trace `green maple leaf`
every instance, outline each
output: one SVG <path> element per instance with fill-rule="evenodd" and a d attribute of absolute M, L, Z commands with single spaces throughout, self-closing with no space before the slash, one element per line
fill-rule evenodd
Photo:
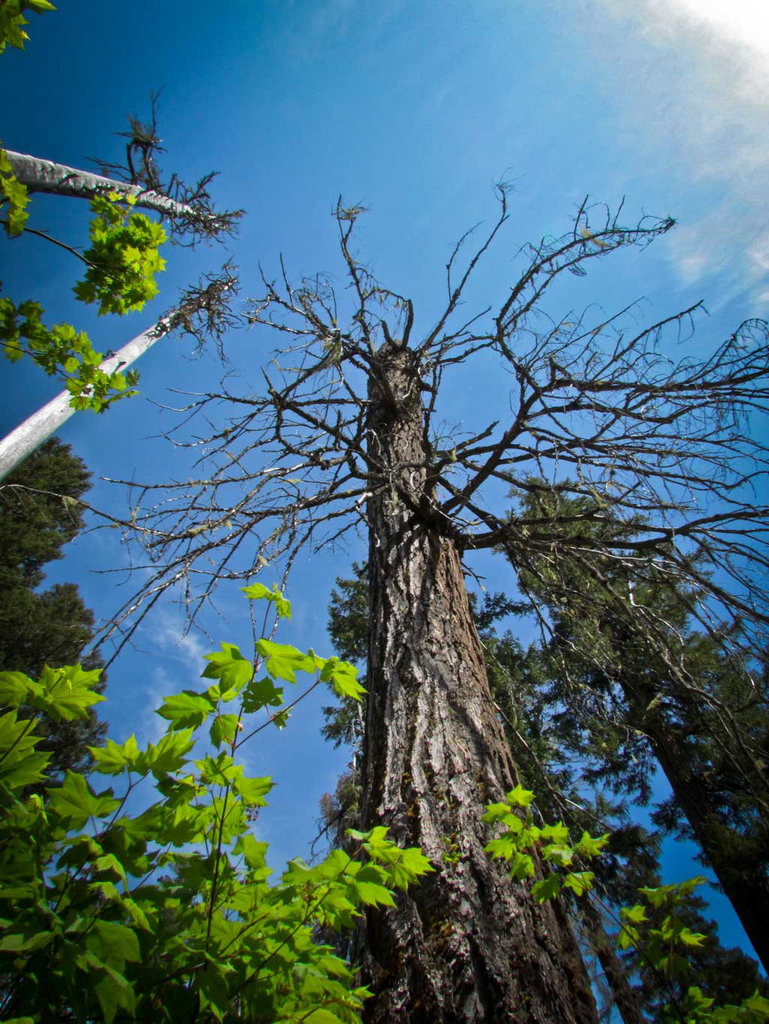
<path fill-rule="evenodd" d="M 529 807 L 534 799 L 534 795 L 533 791 L 523 789 L 519 783 L 515 788 L 507 793 L 507 800 L 509 804 L 524 807 Z"/>
<path fill-rule="evenodd" d="M 509 869 L 511 877 L 515 880 L 522 880 L 527 877 L 533 877 L 535 872 L 533 860 L 531 856 L 517 850 L 510 861 Z"/>
<path fill-rule="evenodd" d="M 171 722 L 171 728 L 175 730 L 186 728 L 195 728 L 201 725 L 213 709 L 212 703 L 206 695 L 190 690 L 186 690 L 165 698 L 160 708 L 156 709 L 156 714 Z"/>
<path fill-rule="evenodd" d="M 86 824 L 90 817 L 103 818 L 112 813 L 119 806 L 120 801 L 114 798 L 111 789 L 99 794 L 93 793 L 85 778 L 78 773 L 67 771 L 63 784 L 59 787 L 48 789 L 48 809 L 61 817 L 73 829 L 80 829 Z"/>
<path fill-rule="evenodd" d="M 95 704 L 104 701 L 105 697 L 94 690 L 101 673 L 100 669 L 85 671 L 79 666 L 71 666 L 55 669 L 45 665 L 38 682 L 42 692 L 32 698 L 32 704 L 55 720 L 74 720 L 87 717 L 88 709 Z"/>
<path fill-rule="evenodd" d="M 316 667 L 315 659 L 290 645 L 279 644 L 265 639 L 259 639 L 256 645 L 258 651 L 265 659 L 265 667 L 269 674 L 275 678 L 281 678 L 292 683 L 296 682 L 295 671 L 314 672 Z"/>
<path fill-rule="evenodd" d="M 582 836 L 575 847 L 575 852 L 580 856 L 590 859 L 596 857 L 607 844 L 609 840 L 609 833 L 606 833 L 600 837 L 592 837 L 584 830 Z"/>
<path fill-rule="evenodd" d="M 270 777 L 238 777 L 233 782 L 233 788 L 246 806 L 266 806 L 265 795 L 272 789 L 274 784 Z"/>
<path fill-rule="evenodd" d="M 542 840 L 552 843 L 558 846 L 563 846 L 568 845 L 569 837 L 568 829 L 561 821 L 554 825 L 547 825 L 542 827 L 540 835 Z"/>
<path fill-rule="evenodd" d="M 237 646 L 229 643 L 221 643 L 221 651 L 211 653 L 205 656 L 208 663 L 202 674 L 202 678 L 215 679 L 219 680 L 219 690 L 222 696 L 230 690 L 238 692 L 251 680 L 253 673 L 253 666 L 241 653 Z"/>
<path fill-rule="evenodd" d="M 561 884 L 556 874 L 550 873 L 545 879 L 537 882 L 532 887 L 532 894 L 539 903 L 553 898 L 560 892 Z"/>
<path fill-rule="evenodd" d="M 594 873 L 589 871 L 573 872 L 566 875 L 563 882 L 564 888 L 570 888 L 576 895 L 580 896 L 591 889 L 594 877 Z"/>
<path fill-rule="evenodd" d="M 321 672 L 321 680 L 330 682 L 337 696 L 353 698 L 359 702 L 366 691 L 357 680 L 357 668 L 349 663 L 333 657 L 325 660 Z"/>

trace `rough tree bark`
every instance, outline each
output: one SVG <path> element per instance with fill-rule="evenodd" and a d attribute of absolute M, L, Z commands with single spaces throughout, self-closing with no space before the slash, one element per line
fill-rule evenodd
<path fill-rule="evenodd" d="M 496 714 L 468 601 L 458 547 L 449 529 L 442 530 L 433 510 L 419 375 L 413 351 L 390 344 L 382 347 L 370 384 L 369 455 L 390 478 L 391 488 L 369 498 L 371 623 L 368 668 L 369 693 L 364 758 L 363 827 L 386 824 L 399 842 L 420 845 L 437 870 L 394 909 L 368 917 L 360 949 L 367 982 L 376 994 L 369 1011 L 371 1021 L 450 1022 L 500 1021 L 593 1024 L 597 1018 L 587 975 L 574 937 L 550 906 L 536 906 L 528 885 L 512 884 L 506 869 L 483 852 L 488 836 L 481 820 L 485 804 L 499 799 L 515 784 L 515 769 Z"/>

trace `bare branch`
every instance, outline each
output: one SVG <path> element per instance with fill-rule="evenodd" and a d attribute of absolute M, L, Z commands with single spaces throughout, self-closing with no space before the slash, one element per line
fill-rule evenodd
<path fill-rule="evenodd" d="M 247 320 L 261 331 L 274 331 L 292 346 L 277 353 L 257 395 L 224 382 L 218 391 L 191 397 L 172 442 L 198 454 L 199 480 L 160 486 L 152 481 L 132 485 L 134 515 L 123 529 L 144 539 L 153 569 L 151 588 L 190 585 L 190 615 L 223 578 L 245 579 L 275 559 L 293 560 L 302 544 L 332 543 L 365 521 L 367 503 L 378 495 L 403 505 L 426 528 L 451 537 L 461 549 L 496 547 L 519 553 L 514 566 L 523 572 L 522 551 L 545 556 L 561 550 L 592 555 L 597 541 L 557 516 L 500 507 L 500 488 L 522 495 L 568 492 L 590 500 L 594 520 L 616 519 L 623 531 L 599 548 L 608 565 L 632 566 L 634 571 L 664 573 L 689 595 L 707 626 L 726 635 L 739 620 L 764 634 L 769 616 L 758 574 L 766 570 L 766 510 L 753 497 L 769 469 L 769 449 L 752 425 L 769 407 L 769 332 L 764 321 L 750 320 L 704 357 L 685 347 L 702 308 L 699 303 L 639 329 L 637 305 L 614 314 L 550 315 L 543 307 L 544 296 L 561 273 L 582 275 L 589 264 L 627 246 L 642 247 L 672 228 L 672 220 L 647 218 L 627 228 L 606 208 L 582 204 L 568 233 L 518 251 L 525 265 L 502 302 L 460 319 L 457 313 L 468 282 L 508 219 L 506 188 L 499 188 L 500 214 L 453 284 L 452 275 L 469 234 L 461 239 L 447 263 L 448 304 L 424 340 L 413 340 L 414 302 L 380 285 L 354 254 L 352 234 L 362 207 L 335 205 L 346 291 L 321 275 L 293 284 L 282 261 L 277 281 L 262 273 L 263 295 L 251 303 Z M 445 372 L 478 356 L 496 355 L 504 372 L 489 383 L 490 390 L 506 380 L 508 411 L 479 422 L 432 438 L 431 418 L 442 409 Z M 402 462 L 389 463 L 382 440 L 394 413 L 415 432 Z"/>

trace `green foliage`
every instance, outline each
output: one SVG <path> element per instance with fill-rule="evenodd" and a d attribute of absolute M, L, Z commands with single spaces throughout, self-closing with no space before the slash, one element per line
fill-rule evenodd
<path fill-rule="evenodd" d="M 503 826 L 503 832 L 488 843 L 485 849 L 494 858 L 503 858 L 508 862 L 511 878 L 518 881 L 535 876 L 535 854 L 551 868 L 547 877 L 534 883 L 531 891 L 538 903 L 554 898 L 564 886 L 579 896 L 592 889 L 594 874 L 589 871 L 574 871 L 570 869 L 576 858 L 587 862 L 598 856 L 609 840 L 608 833 L 596 839 L 585 832 L 577 844 L 570 844 L 568 828 L 561 822 L 555 825 L 536 826 L 530 806 L 534 800 L 534 793 L 518 785 L 506 795 L 506 801 L 488 805 L 482 821 Z"/>
<path fill-rule="evenodd" d="M 24 49 L 24 44 L 30 38 L 23 27 L 29 23 L 24 16 L 24 11 L 30 10 L 39 13 L 56 9 L 48 0 L 4 0 L 0 6 L 0 54 L 4 51 L 7 45 L 20 49 Z"/>
<path fill-rule="evenodd" d="M 91 245 L 82 258 L 88 266 L 84 279 L 74 286 L 75 296 L 87 303 L 99 303 L 99 314 L 138 311 L 157 294 L 156 273 L 164 269 L 165 262 L 157 250 L 168 239 L 162 227 L 145 215 L 132 212 L 136 198 L 111 192 L 93 200 L 90 206 L 94 215 L 90 227 Z M 79 332 L 73 325 L 64 323 L 48 327 L 42 322 L 43 310 L 39 303 L 30 300 L 17 304 L 6 296 L 0 299 L 0 341 L 5 356 L 14 362 L 28 355 L 47 375 L 63 377 L 74 409 L 101 412 L 116 400 L 133 395 L 138 376 L 135 371 L 107 373 L 99 367 L 104 357 L 95 348 L 85 332 Z M 23 234 L 28 218 L 29 191 L 15 176 L 6 152 L 0 148 L 0 211 L 5 207 L 3 222 L 7 234 L 11 237 Z M 56 9 L 46 0 L 4 0 L 0 6 L 0 53 L 9 45 L 22 49 L 26 40 L 24 10 L 31 9 L 39 13 Z"/>
<path fill-rule="evenodd" d="M 0 698 L 8 710 L 0 719 L 0 1013 L 1 1019 L 114 1021 L 119 1018 L 161 1022 L 232 1021 L 350 1024 L 357 1021 L 367 990 L 355 986 L 350 966 L 329 947 L 313 940 L 314 928 L 348 928 L 364 907 L 393 906 L 393 889 L 405 889 L 432 868 L 418 849 L 398 849 L 383 828 L 350 833 L 350 850 L 336 850 L 315 867 L 293 859 L 278 884 L 269 885 L 266 848 L 251 832 L 251 822 L 271 787 L 270 778 L 249 778 L 235 757 L 249 734 L 249 714 L 264 710 L 272 715 L 278 690 L 273 683 L 301 671 L 349 680 L 342 663 L 260 639 L 253 665 L 230 643 L 208 656 L 203 675 L 206 688 L 169 696 L 158 711 L 169 727 L 158 742 L 141 748 L 133 736 L 120 745 L 112 740 L 92 749 L 95 774 L 107 776 L 112 784 L 103 789 L 80 773 L 68 772 L 62 786 L 48 790 L 46 799 L 24 792 L 43 779 L 47 755 L 38 753 L 37 716 L 21 722 L 17 711 L 22 701 L 40 713 L 63 717 L 80 716 L 97 699 L 95 674 L 72 668 L 46 672 L 38 682 L 18 673 L 0 674 Z M 155 799 L 139 813 L 129 814 L 127 800 L 140 786 L 154 788 Z M 264 670 L 273 688 L 258 682 Z M 275 611 L 287 606 L 273 599 Z"/>
<path fill-rule="evenodd" d="M 28 218 L 27 206 L 29 201 L 28 189 L 16 177 L 13 173 L 12 166 L 5 150 L 0 147 L 0 209 L 7 204 L 6 218 L 4 224 L 7 235 L 13 237 L 21 234 Z"/>
<path fill-rule="evenodd" d="M 698 876 L 680 883 L 640 888 L 639 893 L 645 902 L 621 910 L 617 945 L 619 950 L 636 950 L 648 968 L 653 969 L 671 983 L 679 983 L 671 991 L 679 993 L 674 1000 L 660 1008 L 659 1019 L 662 1024 L 684 1021 L 688 1024 L 760 1024 L 769 1020 L 769 1000 L 757 990 L 737 1004 L 717 1004 L 715 999 L 704 994 L 700 986 L 688 984 L 694 973 L 691 961 L 692 953 L 704 946 L 707 936 L 688 927 L 686 919 L 693 891 L 706 880 Z"/>
<path fill-rule="evenodd" d="M 131 194 L 123 198 L 117 193 L 111 192 L 93 200 L 90 205 L 94 215 L 90 227 L 91 247 L 83 254 L 89 265 L 84 279 L 75 286 L 74 291 L 77 298 L 86 303 L 99 302 L 99 314 L 114 313 L 120 315 L 130 311 L 139 311 L 158 291 L 154 275 L 165 268 L 165 261 L 159 254 L 159 248 L 168 238 L 162 227 L 145 215 L 130 211 L 137 201 Z"/>
<path fill-rule="evenodd" d="M 664 1019 L 666 1006 L 685 1002 L 688 988 L 695 985 L 718 1006 L 739 1004 L 748 996 L 757 991 L 763 996 L 769 996 L 769 987 L 757 968 L 757 964 L 738 949 L 727 949 L 719 942 L 715 923 L 704 916 L 705 903 L 691 879 L 685 898 L 678 901 L 675 907 L 678 928 L 701 936 L 696 945 L 688 944 L 683 951 L 687 961 L 687 969 L 677 976 L 666 975 L 650 961 L 645 949 L 652 931 L 667 928 L 666 918 L 671 913 L 666 899 L 649 900 L 644 895 L 644 891 L 666 893 L 658 878 L 644 886 L 639 886 L 626 907 L 619 909 L 615 916 L 618 924 L 624 923 L 626 914 L 632 914 L 626 923 L 639 927 L 640 945 L 630 945 L 619 953 L 630 972 L 640 980 L 638 991 L 645 1013 L 654 1020 Z M 640 925 L 632 917 L 642 914 Z M 668 891 L 675 892 L 675 886 Z"/>
<path fill-rule="evenodd" d="M 54 438 L 47 441 L 7 478 L 0 493 L 0 590 L 22 584 L 30 588 L 37 587 L 44 578 L 43 565 L 62 557 L 62 548 L 75 537 L 83 525 L 83 507 L 79 500 L 88 491 L 90 475 L 82 460 L 72 455 L 70 447 Z"/>
<path fill-rule="evenodd" d="M 348 661 L 365 663 L 368 653 L 369 599 L 367 573 L 367 565 L 353 562 L 352 567 L 353 575 L 350 579 L 339 577 L 335 580 L 338 590 L 333 588 L 328 611 L 328 631 L 335 649 Z"/>
<path fill-rule="evenodd" d="M 361 791 L 360 776 L 357 768 L 352 768 L 339 777 L 334 794 L 324 794 L 320 802 L 321 815 L 324 825 L 313 843 L 317 843 L 326 836 L 329 847 L 349 850 L 351 840 L 346 830 L 359 823 Z"/>
<path fill-rule="evenodd" d="M 554 899 L 567 888 L 576 896 L 583 896 L 592 889 L 595 875 L 592 871 L 574 869 L 601 856 L 609 841 L 609 833 L 595 838 L 584 830 L 578 842 L 572 844 L 568 829 L 561 821 L 554 825 L 535 825 L 531 808 L 535 794 L 518 785 L 506 795 L 506 801 L 488 805 L 482 820 L 502 828 L 501 833 L 487 844 L 485 849 L 492 857 L 507 860 L 512 880 L 522 881 L 537 874 L 535 859 L 547 865 L 548 874 L 532 883 L 532 894 L 539 903 Z M 687 982 L 692 973 L 690 954 L 702 946 L 707 936 L 688 927 L 684 913 L 690 904 L 694 889 L 705 880 L 700 876 L 677 884 L 639 887 L 638 892 L 648 906 L 641 903 L 620 909 L 617 946 L 621 951 L 636 950 L 647 966 L 669 983 L 677 980 Z M 769 1001 L 757 990 L 738 1005 L 730 1004 L 716 1006 L 713 998 L 705 996 L 699 987 L 685 984 L 679 997 L 670 986 L 671 1001 L 661 1007 L 660 1024 L 760 1024 L 769 1020 Z M 650 918 L 648 907 L 663 914 L 657 925 Z"/>
<path fill-rule="evenodd" d="M 290 620 L 292 616 L 290 600 L 286 599 L 275 583 L 272 589 L 269 589 L 261 583 L 254 583 L 247 587 L 241 588 L 244 594 L 251 600 L 265 600 L 274 606 L 277 615 L 279 619 L 286 618 Z"/>
<path fill-rule="evenodd" d="M 556 516 L 566 524 L 570 543 L 525 552 L 522 581 L 539 615 L 549 620 L 552 632 L 541 653 L 545 678 L 540 697 L 550 708 L 550 737 L 582 767 L 582 781 L 617 794 L 632 794 L 634 803 L 648 803 L 654 796 L 652 784 L 657 761 L 671 786 L 672 796 L 652 814 L 653 825 L 697 841 L 701 860 L 712 868 L 764 963 L 768 962 L 764 922 L 769 912 L 769 788 L 766 770 L 769 736 L 767 653 L 759 636 L 751 638 L 736 627 L 730 635 L 702 635 L 697 593 L 689 593 L 676 573 L 635 547 L 642 523 L 612 516 L 584 493 L 568 498 L 571 487 L 549 489 L 535 480 L 536 487 L 521 496 L 516 514 L 522 522 Z M 722 948 L 702 917 L 695 929 L 709 934 L 707 945 L 694 951 L 699 977 L 708 976 L 708 996 L 729 994 L 729 1002 L 755 987 L 754 966 L 735 951 Z M 606 554 L 624 547 L 636 553 L 625 560 Z M 644 977 L 644 1000 L 650 994 L 655 979 Z M 629 896 L 617 899 L 616 883 L 609 901 L 619 907 Z"/>
<path fill-rule="evenodd" d="M 66 389 L 72 397 L 71 404 L 75 409 L 102 412 L 115 401 L 136 394 L 131 388 L 139 378 L 134 371 L 109 373 L 99 368 L 104 356 L 95 350 L 86 333 L 77 331 L 72 325 L 64 323 L 49 328 L 42 322 L 43 310 L 39 302 L 25 301 L 17 307 L 9 297 L 1 297 L 0 302 L 0 343 L 7 358 L 14 363 L 27 355 L 50 376 L 59 375 L 64 379 Z"/>
<path fill-rule="evenodd" d="M 72 455 L 68 446 L 55 439 L 48 440 L 6 479 L 0 493 L 0 672 L 15 671 L 36 679 L 47 669 L 77 663 L 93 634 L 93 616 L 81 598 L 76 584 L 57 584 L 41 592 L 45 564 L 61 557 L 63 545 L 72 540 L 83 525 L 81 498 L 88 488 L 89 475 L 82 461 Z M 54 720 L 43 713 L 38 726 L 46 732 L 37 749 L 51 755 L 46 771 L 51 780 L 69 769 L 83 769 L 90 761 L 86 746 L 99 743 L 105 728 L 92 711 L 86 719 Z M 84 666 L 93 670 L 102 664 L 98 654 L 90 654 Z M 21 715 L 33 713 L 28 706 Z"/>
<path fill-rule="evenodd" d="M 455 867 L 462 861 L 462 850 L 456 839 L 456 836 L 444 836 L 442 841 L 444 848 L 442 855 L 443 862 L 450 867 Z"/>
<path fill-rule="evenodd" d="M 351 579 L 337 578 L 336 583 L 339 590 L 333 588 L 328 613 L 328 632 L 335 650 L 348 661 L 365 666 L 368 646 L 369 605 L 367 566 L 353 563 L 352 569 L 355 575 Z M 358 747 L 362 741 L 363 717 L 360 703 L 356 699 L 343 698 L 339 704 L 322 708 L 327 721 L 322 730 L 323 736 L 333 742 L 337 747 L 344 743 Z M 361 685 L 365 683 L 365 673 L 360 680 Z"/>
<path fill-rule="evenodd" d="M 6 218 L 4 224 L 8 236 L 16 236 L 22 234 L 28 215 L 26 209 L 29 199 L 26 187 L 20 183 L 13 173 L 10 161 L 5 151 L 0 147 L 0 209 L 7 204 Z M 24 49 L 24 44 L 29 38 L 23 27 L 29 23 L 24 16 L 24 10 L 31 10 L 39 14 L 45 11 L 55 10 L 54 6 L 46 0 L 3 0 L 0 4 L 0 54 L 10 45 L 18 49 Z"/>

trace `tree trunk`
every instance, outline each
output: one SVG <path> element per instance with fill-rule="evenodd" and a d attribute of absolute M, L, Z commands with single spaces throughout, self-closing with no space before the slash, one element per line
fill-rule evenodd
<path fill-rule="evenodd" d="M 625 1024 L 648 1024 L 642 1012 L 638 996 L 631 986 L 624 965 L 617 955 L 613 941 L 607 933 L 600 913 L 590 898 L 586 897 L 580 902 L 579 910 L 585 936 L 600 965 L 616 1006 Z"/>
<path fill-rule="evenodd" d="M 769 972 L 769 880 L 763 866 L 768 858 L 765 850 L 758 864 L 754 844 L 731 831 L 722 818 L 711 810 L 707 797 L 708 785 L 691 770 L 676 729 L 667 722 L 661 708 L 646 711 L 654 695 L 653 689 L 639 693 L 635 687 L 624 685 L 625 694 L 638 719 L 638 724 L 648 737 L 655 755 L 707 861 L 732 905 L 765 971 Z"/>
<path fill-rule="evenodd" d="M 434 518 L 426 469 L 428 451 L 418 374 L 412 351 L 390 344 L 382 346 L 371 374 L 368 447 L 371 469 L 369 576 L 371 608 L 367 714 L 363 770 L 363 828 L 384 824 L 401 844 L 419 845 L 436 869 L 391 910 L 368 915 L 357 949 L 366 981 L 375 995 L 366 1008 L 371 1022 L 526 1022 L 546 1024 L 596 1024 L 595 1005 L 576 940 L 551 907 L 536 905 L 528 884 L 512 884 L 503 863 L 493 862 L 484 851 L 489 829 L 481 821 L 485 803 L 499 800 L 515 782 L 515 770 L 494 707 L 464 583 L 459 551 L 449 533 Z"/>
<path fill-rule="evenodd" d="M 64 424 L 76 411 L 71 404 L 71 393 L 63 391 L 29 417 L 0 441 L 0 482 Z M 172 314 L 158 321 L 154 326 L 133 339 L 120 349 L 118 353 L 103 361 L 98 368 L 109 374 L 126 369 L 174 327 L 174 315 Z"/>
<path fill-rule="evenodd" d="M 87 199 L 113 191 L 124 197 L 129 195 L 136 198 L 136 205 L 182 221 L 207 223 L 212 231 L 219 226 L 219 218 L 214 214 L 205 214 L 193 207 L 156 192 L 144 189 L 140 186 L 116 180 L 33 156 L 6 150 L 15 177 L 31 192 L 41 192 Z"/>

